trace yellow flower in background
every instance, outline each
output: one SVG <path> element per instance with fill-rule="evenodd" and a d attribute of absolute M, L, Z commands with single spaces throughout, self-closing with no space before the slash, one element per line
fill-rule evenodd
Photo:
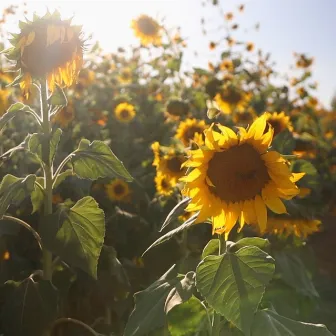
<path fill-rule="evenodd" d="M 67 106 L 64 107 L 59 111 L 57 113 L 52 119 L 52 122 L 57 124 L 61 126 L 61 128 L 65 128 L 74 120 L 75 114 L 75 110 L 73 105 L 70 101 Z"/>
<path fill-rule="evenodd" d="M 106 185 L 106 192 L 109 199 L 115 201 L 119 201 L 128 202 L 130 198 L 130 195 L 131 191 L 129 185 L 124 181 L 120 179 L 115 179 L 110 183 Z"/>
<path fill-rule="evenodd" d="M 273 114 L 269 113 L 267 113 L 267 123 L 270 124 L 274 131 L 274 137 L 283 131 L 287 129 L 292 132 L 293 131 L 293 127 L 289 116 L 286 116 L 284 112 L 279 112 L 281 113 L 274 112 Z M 266 126 L 266 130 L 267 132 L 267 128 Z"/>
<path fill-rule="evenodd" d="M 222 89 L 221 92 L 217 93 L 214 99 L 223 113 L 226 114 L 231 114 L 234 110 L 240 111 L 244 111 L 252 97 L 251 94 L 239 89 L 232 86 L 229 86 Z"/>
<path fill-rule="evenodd" d="M 164 196 L 170 196 L 173 192 L 173 188 L 175 185 L 169 177 L 162 173 L 163 172 L 158 171 L 155 178 L 155 182 L 157 193 Z"/>
<path fill-rule="evenodd" d="M 2 90 L 0 90 L 0 116 L 2 116 L 6 111 L 10 104 L 9 103 L 9 97 L 11 93 L 10 90 L 4 89 Z"/>
<path fill-rule="evenodd" d="M 202 135 L 204 131 L 207 127 L 204 120 L 198 120 L 194 118 L 195 119 L 187 119 L 183 121 L 181 121 L 177 129 L 175 136 L 175 138 L 179 139 L 186 147 L 189 146 L 191 141 L 195 141 L 198 145 L 202 145 L 203 140 L 200 144 L 198 140 L 202 139 Z"/>
<path fill-rule="evenodd" d="M 134 106 L 128 103 L 124 102 L 117 105 L 114 111 L 116 117 L 120 122 L 127 123 L 134 119 L 135 115 L 136 115 L 135 108 Z"/>
<path fill-rule="evenodd" d="M 254 43 L 250 42 L 249 41 L 246 45 L 246 50 L 250 52 L 254 50 Z"/>
<path fill-rule="evenodd" d="M 234 65 L 232 61 L 233 60 L 228 59 L 224 59 L 221 63 L 219 67 L 220 67 L 220 70 L 225 70 L 231 72 L 234 70 Z"/>
<path fill-rule="evenodd" d="M 233 19 L 233 13 L 231 12 L 229 12 L 224 15 L 225 19 L 229 21 Z"/>
<path fill-rule="evenodd" d="M 118 79 L 120 83 L 124 84 L 128 84 L 132 82 L 132 70 L 129 68 L 122 68 L 118 75 Z"/>
<path fill-rule="evenodd" d="M 245 127 L 253 123 L 254 120 L 257 116 L 253 108 L 252 109 L 251 107 L 246 110 L 242 112 L 237 111 L 233 113 L 233 114 L 232 118 L 235 124 L 239 126 L 243 126 Z"/>
<path fill-rule="evenodd" d="M 169 101 L 166 107 L 166 116 L 170 117 L 172 119 L 177 120 L 181 118 L 182 117 L 187 117 L 189 112 L 189 107 L 187 103 L 181 100 L 175 99 L 173 99 Z"/>
<path fill-rule="evenodd" d="M 210 128 L 205 132 L 205 146 L 201 149 L 191 150 L 189 159 L 183 166 L 194 168 L 188 175 L 179 180 L 186 183 L 183 192 L 185 196 L 190 197 L 191 201 L 185 211 L 199 211 L 198 222 L 202 222 L 211 216 L 213 225 L 213 233 L 223 233 L 227 236 L 240 217 L 240 229 L 246 224 L 257 225 L 262 233 L 266 231 L 267 219 L 267 208 L 278 214 L 286 213 L 286 208 L 281 199 L 291 199 L 299 193 L 299 189 L 295 184 L 305 173 L 291 173 L 286 162 L 277 151 L 268 151 L 273 137 L 273 129 L 271 128 L 265 133 L 267 115 L 263 115 L 254 121 L 249 130 L 239 127 L 239 136 L 229 128 L 218 124 L 219 133 Z"/>
<path fill-rule="evenodd" d="M 56 11 L 52 14 L 48 13 L 42 17 L 35 16 L 33 21 L 28 21 L 21 26 L 21 31 L 11 41 L 13 47 L 7 51 L 7 57 L 16 62 L 15 70 L 19 70 L 22 76 L 20 86 L 25 96 L 28 97 L 33 79 L 47 78 L 50 92 L 54 90 L 56 85 L 63 87 L 68 87 L 75 83 L 83 61 L 83 46 L 84 42 L 82 38 L 81 26 L 71 26 L 71 20 L 61 20 L 59 13 Z"/>
<path fill-rule="evenodd" d="M 273 217 L 269 216 L 267 223 L 267 227 L 266 232 L 278 235 L 283 235 L 286 237 L 293 235 L 297 236 L 297 237 L 306 239 L 310 235 L 320 230 L 321 221 L 319 220 L 299 218 L 294 218 L 286 216 Z"/>
<path fill-rule="evenodd" d="M 152 44 L 157 46 L 161 44 L 161 27 L 157 21 L 156 21 L 151 17 L 147 15 L 142 15 L 137 18 L 138 19 L 132 20 L 131 27 L 133 30 L 136 37 L 140 39 L 142 45 L 147 46 L 151 44 Z"/>
<path fill-rule="evenodd" d="M 217 44 L 214 42 L 210 42 L 209 44 L 209 48 L 210 50 L 214 50 L 216 48 Z"/>

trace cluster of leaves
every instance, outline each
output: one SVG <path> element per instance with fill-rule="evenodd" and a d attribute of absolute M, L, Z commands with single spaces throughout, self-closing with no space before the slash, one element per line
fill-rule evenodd
<path fill-rule="evenodd" d="M 13 79 L 10 73 L 0 72 L 1 156 L 0 215 L 14 215 L 31 224 L 39 233 L 43 243 L 58 257 L 51 285 L 40 278 L 41 259 L 40 248 L 31 234 L 5 217 L 0 221 L 1 289 L 1 332 L 7 335 L 37 335 L 56 318 L 68 317 L 82 321 L 101 334 L 149 335 L 218 335 L 222 333 L 230 335 L 332 335 L 325 327 L 310 323 L 325 323 L 330 331 L 336 332 L 335 318 L 331 314 L 336 304 L 336 292 L 332 285 L 336 272 L 331 254 L 333 243 L 336 180 L 335 159 L 336 130 L 335 111 L 324 110 L 313 93 L 317 86 L 312 81 L 312 60 L 305 55 L 295 55 L 297 76 L 280 85 L 270 55 L 254 48 L 253 42 L 235 41 L 234 34 L 239 27 L 233 12 L 224 15 L 225 32 L 215 41 L 209 41 L 209 53 L 218 53 L 218 62 L 210 61 L 207 68 L 181 69 L 186 42 L 178 30 L 163 29 L 162 44 L 157 46 L 134 46 L 128 50 L 121 48 L 108 55 L 96 43 L 86 55 L 86 63 L 77 83 L 65 96 L 61 90 L 55 92 L 49 102 L 54 108 L 52 143 L 49 160 L 57 167 L 65 162 L 64 169 L 54 182 L 54 213 L 49 219 L 42 216 L 43 196 L 38 186 L 44 183 L 39 165 L 41 161 L 41 142 L 33 114 L 39 104 L 38 92 L 33 93 L 27 102 L 16 87 L 6 88 Z M 185 146 L 175 136 L 180 122 L 195 118 L 209 125 L 215 120 L 231 127 L 246 126 L 265 111 L 281 112 L 290 117 L 293 129 L 287 127 L 274 138 L 273 148 L 288 156 L 293 171 L 306 171 L 300 186 L 309 194 L 286 205 L 291 218 L 309 219 L 315 217 L 321 219 L 324 231 L 305 239 L 292 234 L 277 234 L 270 231 L 265 238 L 243 238 L 258 235 L 248 227 L 241 232 L 233 232 L 230 243 L 212 239 L 210 225 L 193 225 L 195 218 L 184 213 L 188 200 L 181 200 L 179 188 L 174 187 L 169 195 L 161 195 L 155 184 L 156 169 L 152 166 L 153 156 L 151 145 L 157 141 L 164 146 L 185 153 Z M 56 327 L 58 335 L 84 335 L 83 327 L 67 322 Z M 126 104 L 132 112 L 126 117 L 115 112 L 120 104 Z M 213 1 L 213 9 L 222 15 L 217 2 Z M 47 230 L 38 230 L 41 220 L 51 225 L 41 227 Z M 135 180 L 127 184 L 122 178 L 130 179 L 129 173 Z M 171 105 L 181 107 L 172 115 Z M 6 68 L 5 60 L 1 58 L 1 70 Z M 224 90 L 230 90 L 230 95 L 220 95 Z M 167 231 L 167 225 L 174 226 L 173 231 Z M 127 167 L 129 175 L 117 158 Z M 236 15 L 244 9 L 241 5 Z"/>

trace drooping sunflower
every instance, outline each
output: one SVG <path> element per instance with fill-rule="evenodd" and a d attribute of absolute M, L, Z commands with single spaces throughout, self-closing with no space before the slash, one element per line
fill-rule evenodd
<path fill-rule="evenodd" d="M 189 146 L 191 141 L 194 141 L 200 145 L 202 145 L 202 135 L 207 126 L 206 125 L 204 120 L 198 120 L 194 118 L 192 119 L 187 119 L 183 121 L 181 121 L 176 131 L 175 138 L 179 139 L 183 144 L 185 147 Z"/>
<path fill-rule="evenodd" d="M 118 75 L 118 79 L 120 83 L 124 84 L 128 84 L 132 82 L 132 70 L 129 68 L 122 68 Z"/>
<path fill-rule="evenodd" d="M 293 235 L 297 236 L 297 237 L 306 239 L 310 235 L 320 230 L 321 221 L 316 219 L 311 219 L 299 218 L 284 216 L 277 216 L 279 217 L 270 216 L 267 221 L 267 225 L 266 232 L 271 233 L 277 235 L 283 235 L 286 237 Z"/>
<path fill-rule="evenodd" d="M 249 130 L 239 127 L 239 136 L 229 128 L 218 124 L 217 126 L 221 133 L 214 131 L 212 127 L 205 131 L 205 147 L 195 150 L 191 150 L 189 159 L 183 166 L 195 168 L 187 175 L 179 180 L 186 183 L 183 193 L 192 199 L 185 211 L 199 211 L 198 219 L 200 223 L 211 216 L 213 227 L 213 233 L 225 233 L 226 238 L 240 217 L 240 228 L 246 223 L 259 226 L 260 232 L 265 232 L 267 221 L 267 208 L 278 214 L 286 213 L 286 208 L 281 199 L 291 199 L 299 193 L 299 189 L 295 184 L 305 173 L 291 173 L 286 162 L 278 152 L 268 150 L 273 137 L 273 129 L 271 128 L 265 133 L 267 115 L 264 114 L 253 122 Z"/>
<path fill-rule="evenodd" d="M 155 178 L 155 182 L 157 193 L 164 196 L 170 196 L 173 192 L 174 183 L 172 183 L 172 180 L 166 175 L 159 171 L 158 171 Z"/>
<path fill-rule="evenodd" d="M 267 113 L 267 123 L 271 125 L 274 131 L 274 137 L 283 131 L 287 129 L 292 132 L 293 131 L 293 127 L 289 116 L 286 116 L 284 112 L 279 112 L 281 113 L 274 112 L 273 114 L 269 113 Z M 266 130 L 267 132 L 267 128 L 266 126 Z"/>
<path fill-rule="evenodd" d="M 226 86 L 218 93 L 216 95 L 214 99 L 224 114 L 230 114 L 234 111 L 244 111 L 248 104 L 251 98 L 251 94 L 233 86 Z"/>
<path fill-rule="evenodd" d="M 52 14 L 48 13 L 42 17 L 35 16 L 33 21 L 28 21 L 22 24 L 20 33 L 14 36 L 10 43 L 14 46 L 7 51 L 7 57 L 16 62 L 15 69 L 19 71 L 21 78 L 20 86 L 25 96 L 28 97 L 33 78 L 38 79 L 46 78 L 48 81 L 49 90 L 53 91 L 56 85 L 63 87 L 68 87 L 75 83 L 83 61 L 83 47 L 84 43 L 81 31 L 81 26 L 75 26 L 71 25 L 71 20 L 61 20 L 60 13 L 56 11 Z"/>
<path fill-rule="evenodd" d="M 0 116 L 2 116 L 6 111 L 9 106 L 9 97 L 11 93 L 10 90 L 5 89 L 1 90 L 0 88 Z"/>
<path fill-rule="evenodd" d="M 128 202 L 130 197 L 131 191 L 129 185 L 124 181 L 120 179 L 115 179 L 110 183 L 106 185 L 106 192 L 109 199 L 115 201 L 119 201 Z"/>
<path fill-rule="evenodd" d="M 117 105 L 114 111 L 114 113 L 116 117 L 119 121 L 124 123 L 128 123 L 132 120 L 133 120 L 136 114 L 134 106 L 128 103 L 124 102 Z"/>
<path fill-rule="evenodd" d="M 134 31 L 135 36 L 140 39 L 142 45 L 147 46 L 151 44 L 158 46 L 161 45 L 161 27 L 158 22 L 151 17 L 147 15 L 141 15 L 136 19 L 132 20 L 131 27 Z"/>
<path fill-rule="evenodd" d="M 57 124 L 60 125 L 61 128 L 65 128 L 74 120 L 75 116 L 75 110 L 73 105 L 72 102 L 69 102 L 67 106 L 65 106 L 53 117 L 52 122 Z"/>

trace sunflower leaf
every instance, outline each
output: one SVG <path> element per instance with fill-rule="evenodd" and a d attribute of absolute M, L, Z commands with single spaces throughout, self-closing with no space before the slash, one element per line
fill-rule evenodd
<path fill-rule="evenodd" d="M 4 215 L 6 211 L 11 204 L 17 205 L 21 203 L 25 198 L 31 194 L 34 189 L 35 179 L 36 181 L 36 175 L 29 175 L 24 178 L 18 178 L 12 175 L 8 174 L 3 179 L 0 185 L 0 219 Z"/>
<path fill-rule="evenodd" d="M 164 235 L 158 239 L 148 247 L 142 255 L 142 256 L 148 252 L 149 250 L 158 245 L 172 238 L 172 237 L 193 225 L 196 220 L 197 220 L 198 214 L 199 213 L 196 213 L 187 220 L 181 225 L 175 229 L 168 232 Z"/>
<path fill-rule="evenodd" d="M 210 255 L 218 255 L 219 251 L 219 246 L 220 240 L 218 239 L 213 239 L 208 242 L 208 243 L 204 248 L 202 254 L 202 259 Z"/>
<path fill-rule="evenodd" d="M 122 163 L 114 154 L 108 146 L 104 142 L 96 140 L 90 143 L 90 141 L 86 139 L 82 139 L 77 150 L 72 154 L 71 161 L 73 169 L 73 173 L 77 175 L 78 177 L 86 179 L 95 180 L 99 178 L 104 178 L 121 177 L 128 181 L 132 181 L 133 179 Z"/>
<path fill-rule="evenodd" d="M 44 245 L 55 254 L 61 257 L 63 260 L 71 265 L 79 268 L 91 275 L 92 277 L 97 278 L 97 269 L 98 259 L 102 248 L 105 232 L 104 211 L 98 207 L 98 205 L 92 197 L 88 196 L 78 201 L 75 205 L 70 208 L 63 204 L 58 211 L 54 214 L 47 216 L 46 221 L 49 225 L 43 225 L 41 231 L 41 237 Z"/>
<path fill-rule="evenodd" d="M 250 336 L 250 330 L 254 316 L 264 292 L 266 286 L 272 278 L 275 268 L 273 259 L 266 253 L 257 247 L 253 246 L 246 246 L 233 253 L 228 253 L 218 256 L 211 255 L 206 257 L 198 266 L 196 272 L 196 284 L 197 288 L 210 306 L 218 313 L 222 315 L 239 329 L 247 336 Z"/>
<path fill-rule="evenodd" d="M 166 218 L 159 232 L 162 232 L 164 228 L 165 228 L 174 220 L 178 218 L 178 216 L 182 215 L 183 214 L 185 209 L 189 203 L 190 202 L 190 198 L 185 198 L 177 204 L 170 212 Z"/>
<path fill-rule="evenodd" d="M 251 336 L 267 336 L 272 335 L 276 336 L 291 335 L 320 336 L 333 336 L 333 334 L 327 329 L 325 325 L 320 324 L 316 324 L 306 323 L 289 319 L 274 312 L 268 309 L 264 309 L 256 313 L 254 322 L 253 324 Z"/>
<path fill-rule="evenodd" d="M 35 184 L 35 190 L 32 191 L 31 196 L 31 202 L 33 207 L 32 214 L 34 213 L 41 208 L 44 200 L 44 193 L 39 186 Z M 43 187 L 44 183 L 44 177 L 37 177 L 36 180 L 37 183 Z"/>
<path fill-rule="evenodd" d="M 13 104 L 9 107 L 7 111 L 0 119 L 0 130 L 11 120 L 19 113 L 25 112 L 26 113 L 34 113 L 34 111 L 27 105 L 18 102 L 18 103 Z"/>
<path fill-rule="evenodd" d="M 68 102 L 65 94 L 63 90 L 63 89 L 58 86 L 56 86 L 56 89 L 50 97 L 49 96 L 48 102 L 50 105 L 57 106 L 66 106 Z"/>
<path fill-rule="evenodd" d="M 257 237 L 245 237 L 236 242 L 229 247 L 230 251 L 237 250 L 243 247 L 248 246 L 255 246 L 263 250 L 267 249 L 270 245 L 268 239 L 264 239 Z"/>

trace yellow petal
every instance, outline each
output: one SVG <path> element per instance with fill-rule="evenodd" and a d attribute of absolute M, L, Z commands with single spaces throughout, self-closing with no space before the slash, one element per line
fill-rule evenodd
<path fill-rule="evenodd" d="M 267 207 L 273 211 L 274 213 L 281 214 L 286 213 L 286 208 L 282 201 L 278 197 L 274 196 L 269 193 L 267 193 L 267 189 L 265 187 L 262 191 L 262 199 L 265 203 Z"/>
<path fill-rule="evenodd" d="M 255 211 L 257 218 L 258 223 L 261 233 L 262 233 L 265 231 L 267 222 L 267 209 L 260 195 L 258 195 L 255 197 L 255 201 L 254 203 L 255 207 Z"/>
<path fill-rule="evenodd" d="M 202 171 L 200 169 L 196 168 L 195 169 L 188 174 L 188 175 L 181 178 L 180 177 L 180 181 L 185 182 L 192 182 L 197 179 L 202 175 Z"/>
<path fill-rule="evenodd" d="M 254 121 L 249 129 L 247 134 L 249 138 L 259 139 L 262 136 L 266 126 L 266 115 L 262 115 Z"/>
<path fill-rule="evenodd" d="M 246 223 L 250 224 L 257 224 L 257 220 L 255 212 L 254 204 L 254 200 L 246 200 L 244 203 L 243 208 L 244 216 Z"/>
<path fill-rule="evenodd" d="M 302 178 L 306 173 L 302 172 L 303 173 L 292 173 L 292 175 L 290 179 L 292 182 L 296 182 Z"/>

